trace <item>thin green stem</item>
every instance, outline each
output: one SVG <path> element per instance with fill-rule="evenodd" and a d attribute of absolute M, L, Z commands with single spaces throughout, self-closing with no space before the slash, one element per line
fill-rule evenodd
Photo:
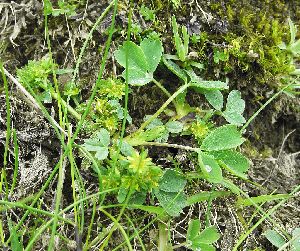
<path fill-rule="evenodd" d="M 205 222 L 206 228 L 209 227 L 210 227 L 211 210 L 211 208 L 213 199 L 212 195 L 215 190 L 215 184 L 213 184 L 212 187 L 211 193 L 209 199 L 208 198 L 207 208 L 205 216 Z"/>
<path fill-rule="evenodd" d="M 268 105 L 276 98 L 288 88 L 293 84 L 291 84 L 283 88 L 278 92 L 275 94 L 270 98 L 251 116 L 241 129 L 240 131 L 243 133 L 244 131 L 249 125 L 258 115 L 261 111 L 265 109 L 267 105 Z"/>
<path fill-rule="evenodd" d="M 83 202 L 96 197 L 103 193 L 107 193 L 112 192 L 118 189 L 119 188 L 114 188 L 116 189 L 111 189 L 104 191 L 99 192 L 85 197 L 79 200 L 75 203 L 73 203 L 64 209 L 59 212 L 59 215 L 61 215 L 67 212 L 73 208 L 77 205 Z M 54 216 L 53 218 L 49 220 L 49 221 L 41 226 L 39 230 L 36 231 L 34 236 L 33 236 L 25 249 L 25 251 L 29 251 L 32 250 L 32 247 L 35 242 L 44 231 L 51 225 L 54 220 Z"/>
<path fill-rule="evenodd" d="M 183 150 L 188 151 L 199 152 L 200 148 L 196 148 L 188 146 L 181 145 L 175 144 L 164 143 L 156 142 L 144 142 L 141 144 L 138 145 L 141 146 L 152 146 L 163 147 L 174 148 Z"/>
<path fill-rule="evenodd" d="M 94 222 L 96 211 L 96 200 L 94 200 L 93 203 L 93 207 L 91 220 L 88 228 L 86 239 L 83 249 L 84 251 L 89 249 L 87 249 L 88 246 L 90 237 Z"/>
<path fill-rule="evenodd" d="M 8 186 L 6 169 L 7 163 L 7 159 L 8 155 L 9 145 L 11 134 L 11 126 L 10 109 L 9 92 L 7 80 L 5 75 L 2 61 L 0 61 L 0 68 L 2 77 L 4 84 L 5 93 L 6 109 L 6 136 L 4 153 L 3 159 L 4 158 L 2 173 L 1 181 L 2 180 L 4 181 L 6 198 L 8 197 L 9 190 Z M 2 191 L 2 186 L 0 190 Z"/>
<path fill-rule="evenodd" d="M 114 222 L 114 227 L 120 228 L 119 229 L 124 237 L 125 241 L 127 244 L 129 250 L 132 251 L 133 251 L 133 249 L 130 243 L 130 240 L 124 229 L 120 224 L 119 221 L 121 219 L 118 219 L 119 217 L 116 219 L 110 214 L 102 208 L 98 209 Z M 106 240 L 109 239 L 110 235 L 108 235 Z M 101 248 L 100 250 L 102 250 Z"/>
<path fill-rule="evenodd" d="M 232 250 L 233 251 L 237 251 L 239 247 L 250 234 L 265 220 L 270 217 L 273 213 L 285 203 L 288 199 L 284 199 L 281 201 L 267 212 L 261 216 L 261 218 L 247 231 L 243 234 L 242 234 L 238 240 L 238 241 Z M 289 194 L 292 196 L 300 190 L 300 185 L 299 185 Z"/>
<path fill-rule="evenodd" d="M 57 187 L 56 192 L 55 211 L 54 216 L 54 220 L 53 222 L 51 235 L 48 248 L 48 251 L 50 251 L 54 250 L 54 242 L 57 229 L 58 221 L 58 216 L 60 209 L 61 202 L 62 196 L 62 190 L 64 181 L 65 173 L 66 158 L 62 158 L 60 162 L 59 168 L 58 179 Z"/>
<path fill-rule="evenodd" d="M 110 46 L 115 25 L 115 20 L 117 9 L 117 5 L 118 1 L 114 0 L 114 11 L 112 16 L 112 20 L 107 41 L 106 42 L 104 53 L 100 67 L 100 68 L 95 86 L 93 88 L 92 93 L 89 99 L 85 110 L 77 126 L 72 138 L 70 139 L 66 149 L 65 150 L 59 162 L 56 166 L 55 170 L 51 173 L 52 177 L 53 177 L 55 173 L 61 164 L 62 160 L 66 156 L 68 155 L 69 151 L 71 151 L 73 145 L 75 140 L 77 137 L 85 121 L 85 119 L 89 113 L 93 101 L 99 88 L 102 77 L 106 63 Z M 36 200 L 33 202 L 36 203 Z"/>
<path fill-rule="evenodd" d="M 152 81 L 152 82 L 164 92 L 162 93 L 166 93 L 165 94 L 168 98 L 172 96 L 171 95 L 169 91 L 159 82 L 153 78 Z M 174 106 L 176 104 L 175 102 Z"/>
<path fill-rule="evenodd" d="M 61 96 L 59 96 L 56 92 L 52 91 L 54 92 L 51 92 L 51 96 L 58 101 L 59 99 L 60 98 L 60 101 L 61 105 L 70 112 L 72 116 L 78 120 L 82 119 L 81 118 L 81 115 L 65 101 L 59 97 Z"/>
<path fill-rule="evenodd" d="M 77 75 L 78 75 L 79 71 L 79 67 L 82 60 L 82 58 L 89 42 L 91 40 L 93 33 L 95 30 L 99 25 L 104 18 L 108 13 L 113 6 L 114 4 L 114 0 L 112 0 L 110 3 L 102 13 L 93 26 L 90 31 L 84 42 L 83 46 L 81 48 L 79 56 L 77 60 L 75 68 L 72 79 L 72 83 L 75 83 Z"/>
<path fill-rule="evenodd" d="M 136 181 L 136 179 L 134 179 L 131 184 L 130 189 L 126 197 L 126 199 L 124 203 L 116 220 L 117 222 L 117 224 L 120 220 L 125 211 L 126 207 L 127 208 L 129 200 L 130 199 L 132 194 L 133 194 L 133 185 Z M 103 251 L 106 246 L 108 245 L 108 241 L 109 241 L 113 233 L 117 228 L 117 226 L 115 223 L 114 225 L 110 231 L 109 232 L 103 244 L 100 248 L 99 251 Z"/>
<path fill-rule="evenodd" d="M 35 208 L 27 205 L 23 203 L 17 202 L 12 202 L 0 200 L 0 205 L 4 205 L 6 208 L 1 209 L 1 211 L 8 209 L 17 208 L 22 208 L 31 211 L 31 213 L 35 213 L 38 215 L 44 215 L 52 218 L 55 216 L 54 214 L 44 210 Z M 76 226 L 76 224 L 72 221 L 61 216 L 58 216 L 60 220 L 65 222 L 73 226 Z"/>
<path fill-rule="evenodd" d="M 137 134 L 141 132 L 156 118 L 163 112 L 166 108 L 176 97 L 187 89 L 190 85 L 191 84 L 187 83 L 182 86 L 174 93 L 168 99 L 161 107 L 161 108 L 157 110 L 157 112 L 153 115 L 146 121 L 140 126 L 140 128 L 133 134 Z M 129 136 L 130 138 L 130 135 Z"/>
<path fill-rule="evenodd" d="M 138 232 L 138 231 L 134 225 L 134 224 L 130 218 L 130 217 L 125 214 L 125 216 L 128 221 L 131 225 L 134 231 L 134 232 L 136 235 L 140 243 L 141 247 L 142 250 L 145 251 L 146 251 L 146 249 L 140 236 Z"/>
<path fill-rule="evenodd" d="M 14 189 L 16 184 L 18 172 L 19 158 L 19 149 L 18 144 L 17 137 L 15 129 L 13 129 L 13 134 L 14 150 L 14 159 L 15 157 L 14 166 L 13 179 L 9 194 L 12 195 Z"/>

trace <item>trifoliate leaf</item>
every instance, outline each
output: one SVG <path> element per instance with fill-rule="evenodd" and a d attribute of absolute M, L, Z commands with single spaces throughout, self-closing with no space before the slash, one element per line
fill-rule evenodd
<path fill-rule="evenodd" d="M 220 235 L 217 230 L 215 226 L 213 226 L 206 228 L 201 232 L 200 231 L 200 221 L 198 220 L 193 220 L 189 225 L 188 231 L 187 234 L 187 239 L 188 247 L 195 251 L 197 250 L 214 251 L 215 249 L 213 245 L 212 244 L 217 241 L 220 237 Z"/>
<path fill-rule="evenodd" d="M 126 137 L 126 141 L 132 146 L 142 145 L 145 142 L 149 142 L 157 139 L 163 136 L 165 132 L 166 131 L 165 126 L 157 126 L 142 132 L 136 135 L 133 136 L 135 137 L 127 138 Z"/>
<path fill-rule="evenodd" d="M 134 42 L 130 41 L 126 41 L 117 51 L 115 51 L 114 55 L 118 63 L 125 68 L 126 68 L 126 55 L 128 58 L 128 69 L 132 69 L 139 70 L 143 72 L 147 72 L 148 68 L 148 65 L 146 57 L 143 51 L 140 46 L 136 45 Z"/>
<path fill-rule="evenodd" d="M 186 184 L 186 179 L 177 172 L 171 169 L 167 169 L 164 174 L 159 183 L 159 190 L 161 190 L 165 192 L 175 192 L 173 193 L 179 192 L 183 190 Z"/>
<path fill-rule="evenodd" d="M 129 84 L 136 85 L 144 85 L 150 82 L 153 78 L 153 74 L 157 67 L 160 61 L 163 49 L 160 41 L 147 38 L 143 40 L 140 46 L 130 41 L 126 41 L 114 54 L 117 61 L 120 65 L 126 68 L 126 59 L 128 56 L 128 80 Z M 122 75 L 125 79 L 126 72 L 125 70 Z"/>
<path fill-rule="evenodd" d="M 110 135 L 108 131 L 106 129 L 102 128 L 101 128 L 99 132 L 97 133 L 97 137 L 99 141 L 102 146 L 108 146 L 110 143 Z"/>
<path fill-rule="evenodd" d="M 223 107 L 223 94 L 218 90 L 212 90 L 210 91 L 205 91 L 204 94 L 207 100 L 216 110 L 220 111 Z"/>
<path fill-rule="evenodd" d="M 226 110 L 222 113 L 227 122 L 229 122 L 231 124 L 239 126 L 245 123 L 246 121 L 242 114 L 244 112 L 245 106 L 245 101 L 241 98 L 241 94 L 239 91 L 235 90 L 234 90 L 230 92 L 228 96 L 226 106 Z"/>
<path fill-rule="evenodd" d="M 154 118 L 156 119 L 153 119 L 151 123 L 145 128 L 147 129 L 151 129 L 158 126 L 163 126 L 163 122 L 158 118 Z M 152 115 L 147 115 L 144 117 L 144 121 L 146 121 L 152 117 Z"/>
<path fill-rule="evenodd" d="M 133 147 L 124 140 L 123 139 L 121 146 L 120 145 L 120 150 L 123 155 L 127 157 L 128 156 L 132 156 L 134 152 L 135 151 Z M 119 140 L 118 143 L 119 145 Z"/>
<path fill-rule="evenodd" d="M 244 140 L 241 135 L 241 134 L 234 125 L 226 125 L 219 127 L 209 133 L 203 141 L 201 147 L 202 150 L 211 151 L 216 151 L 230 149 L 234 148 L 240 145 L 244 142 Z"/>
<path fill-rule="evenodd" d="M 125 200 L 128 193 L 128 189 L 124 187 L 121 187 L 118 192 L 117 199 L 119 203 L 123 203 Z"/>
<path fill-rule="evenodd" d="M 154 140 L 157 142 L 164 143 L 168 141 L 169 135 L 169 133 L 166 129 L 163 134 L 159 137 L 156 139 Z"/>
<path fill-rule="evenodd" d="M 133 195 L 132 194 L 128 203 L 131 204 L 138 205 L 142 205 L 145 201 L 147 195 L 147 191 L 143 190 L 141 191 L 135 191 Z"/>
<path fill-rule="evenodd" d="M 108 147 L 110 143 L 110 137 L 109 132 L 105 129 L 101 128 L 99 132 L 97 134 L 95 138 L 87 139 L 85 141 L 84 145 L 83 145 L 85 149 L 89 151 L 96 152 L 95 157 L 99 160 L 103 160 L 107 158 L 109 151 L 108 152 Z"/>

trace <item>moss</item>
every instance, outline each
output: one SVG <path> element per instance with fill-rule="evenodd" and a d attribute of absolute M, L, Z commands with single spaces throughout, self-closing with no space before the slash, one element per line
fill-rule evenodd
<path fill-rule="evenodd" d="M 279 49 L 278 46 L 281 42 L 289 40 L 289 29 L 286 18 L 290 15 L 293 20 L 299 20 L 300 14 L 300 3 L 294 3 L 290 4 L 282 0 L 267 1 L 249 0 L 245 1 L 229 0 L 213 0 L 206 3 L 201 3 L 201 7 L 205 13 L 211 13 L 213 18 L 208 25 L 206 18 L 197 17 L 197 20 L 201 22 L 201 32 L 195 40 L 190 45 L 190 51 L 197 51 L 199 58 L 206 66 L 206 78 L 227 76 L 231 77 L 235 76 L 241 82 L 253 83 L 271 85 L 272 88 L 277 88 L 279 85 L 278 79 L 294 70 L 293 66 L 290 64 L 292 59 L 290 54 L 286 51 Z M 176 16 L 179 23 L 188 26 L 190 25 L 190 13 L 193 12 L 200 16 L 204 14 L 198 10 L 196 4 L 182 3 L 181 8 L 176 10 L 172 6 L 171 1 L 165 0 L 140 0 L 136 6 L 138 8 L 143 4 L 155 10 L 158 22 L 149 25 L 149 30 L 153 30 L 161 33 L 165 44 L 167 44 L 167 52 L 174 51 L 170 19 L 172 15 Z M 223 60 L 218 60 L 219 55 L 224 55 Z"/>
<path fill-rule="evenodd" d="M 240 1 L 230 0 L 228 1 L 211 1 L 208 7 L 209 11 L 220 20 L 228 22 L 228 31 L 225 35 L 210 32 L 208 40 L 213 41 L 218 46 L 222 44 L 222 51 L 228 55 L 228 60 L 219 62 L 214 64 L 214 73 L 217 68 L 220 73 L 226 74 L 233 72 L 243 76 L 246 72 L 248 80 L 255 79 L 257 83 L 262 84 L 274 83 L 283 75 L 287 75 L 295 69 L 291 64 L 292 56 L 286 51 L 279 49 L 278 45 L 283 41 L 288 41 L 289 37 L 289 28 L 285 18 L 290 14 L 291 9 L 296 9 L 300 12 L 300 4 L 298 3 L 291 6 L 283 1 L 279 0 L 271 1 Z M 208 58 L 208 63 L 211 63 Z"/>

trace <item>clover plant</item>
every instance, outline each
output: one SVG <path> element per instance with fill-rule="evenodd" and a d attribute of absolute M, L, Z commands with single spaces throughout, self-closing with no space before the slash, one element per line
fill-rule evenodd
<path fill-rule="evenodd" d="M 245 141 L 237 127 L 246 123 L 243 114 L 245 104 L 239 91 L 233 89 L 227 96 L 225 107 L 223 92 L 229 88 L 227 82 L 219 81 L 207 81 L 198 76 L 190 65 L 186 67 L 173 61 L 170 57 L 162 54 L 163 50 L 161 42 L 155 39 L 145 38 L 139 46 L 133 42 L 125 42 L 114 54 L 117 61 L 123 67 L 128 67 L 128 84 L 132 86 L 143 86 L 154 81 L 154 73 L 161 60 L 181 81 L 181 85 L 175 93 L 171 94 L 161 85 L 161 89 L 168 93 L 168 99 L 154 115 L 147 115 L 139 129 L 128 135 L 123 139 L 120 153 L 116 155 L 116 150 L 120 141 L 115 137 L 109 148 L 109 141 L 101 142 L 99 135 L 95 138 L 86 140 L 84 147 L 89 151 L 93 152 L 103 168 L 103 182 L 105 186 L 112 187 L 119 186 L 118 201 L 123 202 L 129 191 L 133 189 L 132 196 L 142 196 L 141 204 L 144 200 L 147 192 L 152 192 L 169 216 L 178 216 L 187 205 L 187 197 L 184 190 L 187 182 L 184 173 L 169 169 L 163 171 L 159 166 L 155 165 L 147 155 L 147 151 L 134 149 L 139 146 L 173 147 L 195 152 L 198 162 L 198 171 L 203 179 L 211 183 L 221 184 L 230 188 L 223 178 L 223 169 L 238 177 L 247 178 L 246 173 L 250 162 L 236 149 Z M 186 101 L 187 89 L 191 89 L 203 96 L 211 107 L 208 111 L 202 107 L 191 107 Z M 192 147 L 168 143 L 169 137 L 176 135 L 194 135 L 198 143 L 198 147 Z M 214 116 L 222 116 L 227 123 L 221 126 L 215 126 Z M 182 50 L 181 59 L 185 60 L 184 55 L 188 54 L 184 48 L 184 44 L 177 39 L 177 48 Z M 165 111 L 170 117 L 166 120 L 158 117 Z M 168 108 L 171 102 L 175 108 L 176 112 L 170 112 L 172 107 Z M 125 69 L 121 77 L 126 78 Z M 201 243 L 205 246 L 212 243 Z M 124 145 L 128 152 L 124 151 Z M 191 117 L 185 120 L 184 117 Z M 120 110 L 120 114 L 124 111 Z"/>
<path fill-rule="evenodd" d="M 208 227 L 201 231 L 201 227 L 200 220 L 196 219 L 198 220 L 192 220 L 189 224 L 187 233 L 186 238 L 186 247 L 190 249 L 195 251 L 199 250 L 212 251 L 216 250 L 214 246 L 212 244 L 217 241 L 220 237 L 220 235 L 217 230 L 215 226 Z"/>

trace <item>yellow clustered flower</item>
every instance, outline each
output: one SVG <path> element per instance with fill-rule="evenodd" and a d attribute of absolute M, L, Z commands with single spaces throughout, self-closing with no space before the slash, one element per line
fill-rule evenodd
<path fill-rule="evenodd" d="M 137 151 L 135 151 L 132 156 L 128 156 L 127 158 L 129 161 L 130 162 L 129 167 L 134 173 L 138 173 L 141 174 L 147 172 L 150 166 L 154 165 L 153 164 L 151 161 L 151 158 L 147 158 L 147 154 L 146 152 L 142 152 L 140 155 Z"/>

